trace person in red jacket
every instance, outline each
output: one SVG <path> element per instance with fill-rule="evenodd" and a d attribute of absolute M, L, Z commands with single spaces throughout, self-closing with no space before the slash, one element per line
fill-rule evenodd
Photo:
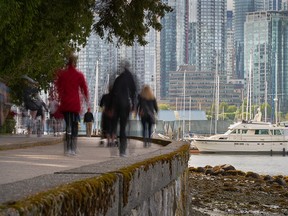
<path fill-rule="evenodd" d="M 76 68 L 77 57 L 73 54 L 69 56 L 67 65 L 65 69 L 58 72 L 56 80 L 56 85 L 59 97 L 60 102 L 59 111 L 64 114 L 64 118 L 66 125 L 66 141 L 64 144 L 64 153 L 74 155 L 76 154 L 77 145 L 78 125 L 80 118 L 79 114 L 81 110 L 81 100 L 79 92 L 81 92 L 84 97 L 88 107 L 88 89 L 86 81 L 84 75 L 79 71 Z"/>

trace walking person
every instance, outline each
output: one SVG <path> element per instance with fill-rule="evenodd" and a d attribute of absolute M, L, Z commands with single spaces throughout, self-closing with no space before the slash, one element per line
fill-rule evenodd
<path fill-rule="evenodd" d="M 137 108 L 138 114 L 141 120 L 142 128 L 142 134 L 144 143 L 144 147 L 150 147 L 151 143 L 150 140 L 151 142 L 152 127 L 156 122 L 155 114 L 158 113 L 158 108 L 156 99 L 149 85 L 144 85 L 138 97 L 138 101 Z"/>
<path fill-rule="evenodd" d="M 39 95 L 39 91 L 38 82 L 37 82 L 31 78 L 26 75 L 23 75 L 22 77 L 24 81 L 23 92 L 23 100 L 25 108 L 26 109 L 30 111 L 29 113 L 30 113 L 31 118 L 28 124 L 28 134 L 27 134 L 29 137 L 32 130 L 37 133 L 38 136 L 41 136 L 44 131 L 45 119 L 45 113 L 44 108 L 48 113 L 48 109 L 46 105 Z M 36 121 L 38 116 L 40 116 L 40 122 Z"/>
<path fill-rule="evenodd" d="M 115 113 L 114 109 L 112 105 L 112 98 L 111 89 L 112 89 L 110 86 L 109 91 L 109 93 L 103 95 L 100 101 L 100 105 L 99 105 L 102 109 L 101 127 L 102 131 L 102 138 L 107 138 L 107 147 L 113 147 L 117 145 L 116 138 L 116 134 L 117 122 L 115 117 Z"/>
<path fill-rule="evenodd" d="M 54 136 L 57 136 L 59 131 L 58 124 L 56 117 L 56 115 L 58 108 L 59 104 L 56 99 L 49 98 L 49 105 L 48 105 L 50 113 L 49 112 L 50 116 L 50 126 L 52 126 Z"/>
<path fill-rule="evenodd" d="M 87 84 L 84 75 L 79 71 L 76 68 L 77 57 L 73 54 L 69 56 L 67 64 L 65 69 L 59 71 L 55 82 L 59 97 L 60 104 L 59 107 L 59 112 L 63 113 L 66 126 L 66 139 L 64 143 L 64 153 L 70 155 L 75 155 L 77 147 L 78 126 L 79 120 L 79 114 L 81 110 L 80 96 L 83 95 L 87 105 L 88 105 L 89 101 Z M 79 94 L 80 91 L 83 94 Z"/>
<path fill-rule="evenodd" d="M 92 129 L 92 127 L 94 120 L 93 114 L 91 113 L 90 108 L 88 108 L 86 113 L 84 115 L 84 122 L 86 126 L 86 135 L 87 137 L 91 137 Z"/>
<path fill-rule="evenodd" d="M 112 105 L 114 109 L 115 115 L 115 120 L 120 123 L 120 130 L 119 139 L 120 137 L 119 152 L 121 157 L 126 157 L 127 141 L 126 131 L 126 127 L 129 117 L 130 112 L 135 109 L 136 93 L 137 89 L 135 80 L 132 74 L 129 69 L 129 62 L 125 61 L 123 64 L 123 72 L 115 79 L 111 94 L 112 94 Z"/>

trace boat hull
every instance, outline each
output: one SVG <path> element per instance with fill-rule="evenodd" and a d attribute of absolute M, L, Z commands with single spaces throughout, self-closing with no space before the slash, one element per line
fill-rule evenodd
<path fill-rule="evenodd" d="M 200 139 L 196 139 L 191 143 L 194 145 L 198 148 L 199 152 L 209 152 L 214 153 L 218 152 L 229 153 L 227 152 L 236 153 L 234 152 L 243 153 L 257 153 L 276 152 L 280 152 L 282 153 L 288 151 L 288 142 L 287 140 L 281 141 L 251 141 L 245 140 L 247 141 L 240 140 L 242 141 L 230 140 L 222 140 Z"/>

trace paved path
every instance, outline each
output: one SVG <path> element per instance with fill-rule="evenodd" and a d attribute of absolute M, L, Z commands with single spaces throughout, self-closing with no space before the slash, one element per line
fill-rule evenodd
<path fill-rule="evenodd" d="M 108 148 L 104 146 L 99 146 L 100 139 L 96 137 L 78 137 L 78 152 L 77 156 L 66 156 L 62 153 L 64 152 L 63 143 L 60 138 L 47 135 L 40 137 L 32 136 L 28 138 L 24 136 L 0 136 L 0 150 L 2 146 L 2 151 L 0 151 L 0 185 L 11 183 L 47 174 L 51 174 L 58 172 L 80 167 L 86 165 L 112 160 L 119 157 L 118 148 Z M 128 140 L 128 157 L 139 155 L 154 151 L 162 147 L 154 143 L 150 148 L 143 148 L 143 143 L 135 140 Z M 16 149 L 8 150 L 3 150 L 3 147 L 14 146 L 18 147 Z M 26 148 L 18 148 L 22 146 L 26 146 Z M 50 142 L 54 144 L 48 144 Z"/>

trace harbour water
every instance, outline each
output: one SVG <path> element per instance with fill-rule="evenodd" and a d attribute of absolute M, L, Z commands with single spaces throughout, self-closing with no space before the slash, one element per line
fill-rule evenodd
<path fill-rule="evenodd" d="M 198 153 L 196 154 L 191 154 L 188 165 L 191 167 L 203 167 L 207 165 L 215 166 L 218 165 L 229 164 L 233 166 L 238 170 L 246 172 L 250 171 L 255 172 L 259 174 L 275 176 L 276 175 L 281 175 L 288 176 L 288 165 L 287 167 L 288 160 L 288 156 L 274 155 L 273 156 L 267 155 L 236 155 L 228 154 L 230 155 L 220 154 L 204 154 Z"/>

